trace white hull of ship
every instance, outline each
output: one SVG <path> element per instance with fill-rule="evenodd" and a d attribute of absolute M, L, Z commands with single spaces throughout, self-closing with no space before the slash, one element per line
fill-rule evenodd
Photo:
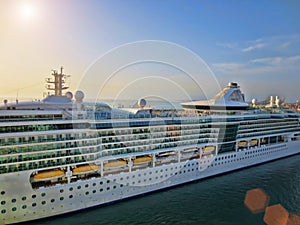
<path fill-rule="evenodd" d="M 80 180 L 66 184 L 58 184 L 54 186 L 41 188 L 37 189 L 33 189 L 29 181 L 31 171 L 7 174 L 1 174 L 0 179 L 0 225 L 6 224 L 10 224 L 49 217 L 80 210 L 116 201 L 151 192 L 215 175 L 262 163 L 284 157 L 300 153 L 300 141 L 290 141 L 290 142 L 258 147 L 238 152 L 232 152 L 216 156 L 199 159 L 188 160 L 184 162 L 167 164 L 139 169 L 133 171 L 107 175 L 99 178 L 94 178 L 87 180 Z M 6 213 L 1 213 L 4 209 Z"/>

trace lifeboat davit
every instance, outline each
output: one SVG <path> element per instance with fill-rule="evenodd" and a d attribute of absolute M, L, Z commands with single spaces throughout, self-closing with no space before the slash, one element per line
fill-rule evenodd
<path fill-rule="evenodd" d="M 85 174 L 97 171 L 100 167 L 100 166 L 93 164 L 89 164 L 85 165 L 79 165 L 75 168 L 71 171 L 73 171 L 73 175 L 76 175 Z"/>
<path fill-rule="evenodd" d="M 50 170 L 40 171 L 36 174 L 34 175 L 33 176 L 34 181 L 45 181 L 53 179 L 56 179 L 64 176 L 65 174 L 66 173 L 62 170 L 58 169 L 54 169 Z"/>

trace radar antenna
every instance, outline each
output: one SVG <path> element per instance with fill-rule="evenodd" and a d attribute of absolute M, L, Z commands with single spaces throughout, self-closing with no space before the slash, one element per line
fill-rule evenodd
<path fill-rule="evenodd" d="M 57 96 L 62 96 L 62 90 L 65 90 L 69 88 L 70 87 L 64 86 L 66 82 L 66 78 L 70 76 L 71 75 L 67 75 L 63 74 L 63 67 L 60 68 L 60 73 L 57 72 L 57 70 L 52 70 L 52 76 L 54 76 L 54 79 L 48 78 L 46 78 L 46 83 L 47 81 L 46 88 L 46 89 L 52 91 L 54 90 L 54 95 Z"/>

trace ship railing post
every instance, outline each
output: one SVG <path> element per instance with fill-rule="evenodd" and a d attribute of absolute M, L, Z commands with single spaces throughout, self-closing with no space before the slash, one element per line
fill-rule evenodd
<path fill-rule="evenodd" d="M 155 158 L 155 153 L 153 153 L 152 156 L 152 167 L 155 167 L 156 157 Z"/>
<path fill-rule="evenodd" d="M 130 158 L 129 156 L 128 161 L 129 172 L 132 172 L 132 168 L 133 164 L 131 157 Z"/>
<path fill-rule="evenodd" d="M 70 170 L 70 166 L 67 166 L 67 173 L 66 171 L 67 181 L 69 185 L 71 181 L 72 171 Z"/>
<path fill-rule="evenodd" d="M 104 173 L 104 164 L 102 160 L 100 163 L 101 167 L 100 168 L 100 176 L 103 177 Z"/>
<path fill-rule="evenodd" d="M 201 148 L 197 148 L 199 149 L 199 157 L 200 161 L 203 155 L 203 150 Z"/>
<path fill-rule="evenodd" d="M 180 163 L 181 153 L 180 149 L 179 151 L 178 149 L 178 163 Z"/>

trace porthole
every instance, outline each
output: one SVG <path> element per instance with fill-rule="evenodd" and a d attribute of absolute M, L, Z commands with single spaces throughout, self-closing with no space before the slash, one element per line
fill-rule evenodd
<path fill-rule="evenodd" d="M 26 209 L 27 207 L 28 206 L 24 205 L 23 204 L 22 209 Z"/>
<path fill-rule="evenodd" d="M 16 199 L 12 199 L 11 202 L 14 203 L 16 202 Z"/>
<path fill-rule="evenodd" d="M 81 189 L 81 186 L 78 186 L 77 189 Z"/>
<path fill-rule="evenodd" d="M 25 195 L 24 197 L 23 195 L 22 200 L 25 201 L 26 199 Z"/>
<path fill-rule="evenodd" d="M 63 201 L 64 199 L 64 197 L 60 197 L 60 200 Z"/>
<path fill-rule="evenodd" d="M 104 190 L 102 188 L 98 191 L 102 192 Z"/>
<path fill-rule="evenodd" d="M 94 190 L 91 192 L 95 194 L 96 192 L 96 190 Z"/>
<path fill-rule="evenodd" d="M 63 193 L 65 191 L 62 189 L 60 189 L 60 193 Z"/>
<path fill-rule="evenodd" d="M 107 187 L 107 190 L 110 190 L 110 187 Z"/>
<path fill-rule="evenodd" d="M 70 186 L 69 191 L 73 191 L 73 187 L 71 187 Z"/>
<path fill-rule="evenodd" d="M 6 212 L 6 210 L 4 209 L 0 212 L 3 214 L 7 213 Z"/>
<path fill-rule="evenodd" d="M 110 183 L 110 180 L 107 180 L 107 183 Z"/>
<path fill-rule="evenodd" d="M 4 195 L 5 193 L 5 191 L 1 191 L 1 195 Z"/>
<path fill-rule="evenodd" d="M 88 188 L 90 186 L 87 184 L 86 183 L 85 188 Z"/>
<path fill-rule="evenodd" d="M 96 186 L 96 183 L 93 183 L 93 186 Z"/>
<path fill-rule="evenodd" d="M 69 195 L 70 200 L 72 197 L 73 199 L 73 195 Z"/>
<path fill-rule="evenodd" d="M 51 203 L 55 202 L 55 199 L 51 199 Z"/>
<path fill-rule="evenodd" d="M 5 201 L 1 201 L 1 205 L 5 205 L 7 203 Z"/>
<path fill-rule="evenodd" d="M 102 181 L 98 184 L 102 185 L 104 183 Z"/>
<path fill-rule="evenodd" d="M 36 195 L 32 195 L 32 198 L 35 199 L 36 197 Z"/>
<path fill-rule="evenodd" d="M 45 205 L 46 203 L 46 201 L 42 201 L 42 205 Z"/>
<path fill-rule="evenodd" d="M 86 192 L 85 195 L 89 195 L 89 192 Z"/>
<path fill-rule="evenodd" d="M 36 203 L 32 203 L 32 207 L 35 207 L 36 205 Z"/>
<path fill-rule="evenodd" d="M 42 193 L 41 196 L 44 197 L 46 196 L 46 193 Z"/>

